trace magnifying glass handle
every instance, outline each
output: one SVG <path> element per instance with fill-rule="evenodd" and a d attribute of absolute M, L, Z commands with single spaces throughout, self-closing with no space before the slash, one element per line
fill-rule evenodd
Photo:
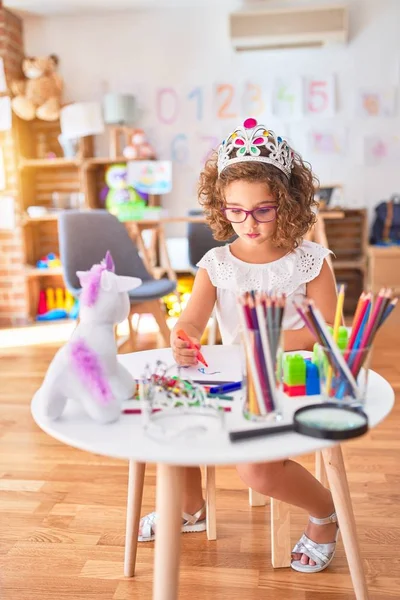
<path fill-rule="evenodd" d="M 284 425 L 272 427 L 268 427 L 235 431 L 229 432 L 230 441 L 234 442 L 272 435 L 294 431 L 294 427 L 292 423 L 287 425 Z"/>

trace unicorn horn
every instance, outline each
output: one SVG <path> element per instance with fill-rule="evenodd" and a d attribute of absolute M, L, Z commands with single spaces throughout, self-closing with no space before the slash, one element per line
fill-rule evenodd
<path fill-rule="evenodd" d="M 111 254 L 110 251 L 107 251 L 105 258 L 105 265 L 107 270 L 113 272 L 115 272 L 115 265 Z"/>

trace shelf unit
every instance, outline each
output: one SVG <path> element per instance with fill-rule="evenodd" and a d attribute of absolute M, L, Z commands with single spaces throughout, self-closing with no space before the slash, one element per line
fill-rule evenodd
<path fill-rule="evenodd" d="M 367 262 L 368 230 L 367 211 L 363 209 L 343 209 L 344 216 L 342 220 L 325 220 L 325 229 L 329 247 L 334 254 L 332 261 L 337 282 L 346 284 L 346 292 L 344 310 L 345 314 L 354 314 L 358 299 L 362 291 L 366 289 L 367 281 Z"/>
<path fill-rule="evenodd" d="M 36 316 L 40 290 L 49 287 L 64 287 L 62 267 L 43 269 L 36 268 L 37 261 L 43 256 L 51 252 L 59 254 L 58 231 L 57 226 L 58 214 L 52 213 L 31 217 L 26 213 L 28 206 L 52 207 L 52 194 L 56 192 L 63 194 L 80 193 L 84 192 L 84 160 L 93 156 L 93 138 L 85 138 L 81 143 L 79 156 L 75 158 L 64 158 L 58 139 L 60 132 L 59 122 L 48 122 L 37 120 L 28 122 L 15 118 L 15 135 L 19 159 L 18 168 L 19 203 L 22 219 L 25 261 L 24 269 L 28 304 L 29 319 L 33 321 Z M 45 157 L 52 152 L 54 157 Z"/>
<path fill-rule="evenodd" d="M 89 209 L 99 208 L 99 194 L 105 183 L 105 169 L 112 164 L 128 162 L 123 156 L 115 158 L 94 156 L 94 146 L 92 137 L 82 138 L 77 158 L 64 158 L 58 139 L 60 132 L 60 122 L 47 122 L 38 120 L 27 122 L 16 118 L 13 132 L 19 157 L 18 170 L 19 205 L 23 230 L 25 262 L 24 270 L 28 302 L 29 320 L 33 321 L 36 316 L 40 290 L 49 286 L 56 287 L 64 287 L 62 268 L 37 269 L 36 264 L 39 259 L 50 252 L 59 254 L 58 231 L 57 224 L 59 212 L 57 211 L 37 216 L 29 216 L 26 209 L 31 206 L 40 206 L 48 209 L 52 208 L 52 194 L 56 192 L 63 194 L 81 193 L 83 198 L 82 208 Z M 149 206 L 160 206 L 160 196 L 149 196 Z M 54 158 L 45 157 L 49 152 L 54 153 Z"/>

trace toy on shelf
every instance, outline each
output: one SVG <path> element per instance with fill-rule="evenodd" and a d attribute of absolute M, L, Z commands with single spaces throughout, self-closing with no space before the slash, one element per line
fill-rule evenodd
<path fill-rule="evenodd" d="M 41 290 L 39 294 L 39 298 L 37 314 L 37 321 L 49 321 L 70 318 L 77 318 L 78 314 L 78 301 L 74 299 L 70 292 L 61 288 L 55 288 L 49 287 L 45 290 Z"/>
<path fill-rule="evenodd" d="M 145 135 L 144 131 L 140 129 L 132 129 L 128 134 L 129 142 L 127 146 L 125 146 L 122 152 L 123 156 L 129 160 L 147 160 L 156 158 L 155 151 L 148 142 Z"/>
<path fill-rule="evenodd" d="M 22 69 L 25 79 L 12 81 L 10 86 L 14 97 L 12 101 L 12 108 L 16 115 L 22 119 L 29 121 L 36 118 L 48 121 L 56 121 L 60 116 L 61 99 L 63 88 L 63 83 L 62 79 L 56 72 L 58 65 L 58 57 L 54 55 L 43 57 L 24 57 L 22 64 Z"/>
<path fill-rule="evenodd" d="M 50 253 L 40 259 L 36 264 L 36 268 L 41 269 L 57 268 L 61 267 L 61 262 L 58 256 L 54 253 Z"/>
<path fill-rule="evenodd" d="M 69 398 L 80 405 L 84 412 L 92 419 L 101 423 L 108 423 L 118 420 L 121 414 L 122 402 L 131 398 L 135 391 L 135 383 L 133 377 L 117 359 L 117 349 L 113 328 L 129 316 L 130 304 L 128 292 L 141 284 L 141 279 L 116 275 L 111 255 L 107 253 L 105 260 L 100 264 L 94 265 L 89 271 L 77 272 L 82 288 L 81 296 L 80 321 L 68 342 L 56 354 L 48 369 L 42 385 L 35 395 L 45 417 L 53 420 L 62 416 Z"/>
<path fill-rule="evenodd" d="M 112 165 L 106 169 L 105 175 L 105 179 L 107 186 L 101 192 L 100 199 L 110 213 L 114 215 L 121 221 L 133 220 L 142 218 L 146 206 L 148 201 L 148 195 L 140 193 L 127 183 L 127 165 L 122 163 Z"/>

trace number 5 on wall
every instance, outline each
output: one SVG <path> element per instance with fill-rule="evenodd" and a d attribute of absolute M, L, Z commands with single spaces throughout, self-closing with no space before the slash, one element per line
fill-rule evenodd
<path fill-rule="evenodd" d="M 311 79 L 305 80 L 305 113 L 312 115 L 317 115 L 327 117 L 332 117 L 335 113 L 335 80 L 333 76 L 327 78 Z"/>

